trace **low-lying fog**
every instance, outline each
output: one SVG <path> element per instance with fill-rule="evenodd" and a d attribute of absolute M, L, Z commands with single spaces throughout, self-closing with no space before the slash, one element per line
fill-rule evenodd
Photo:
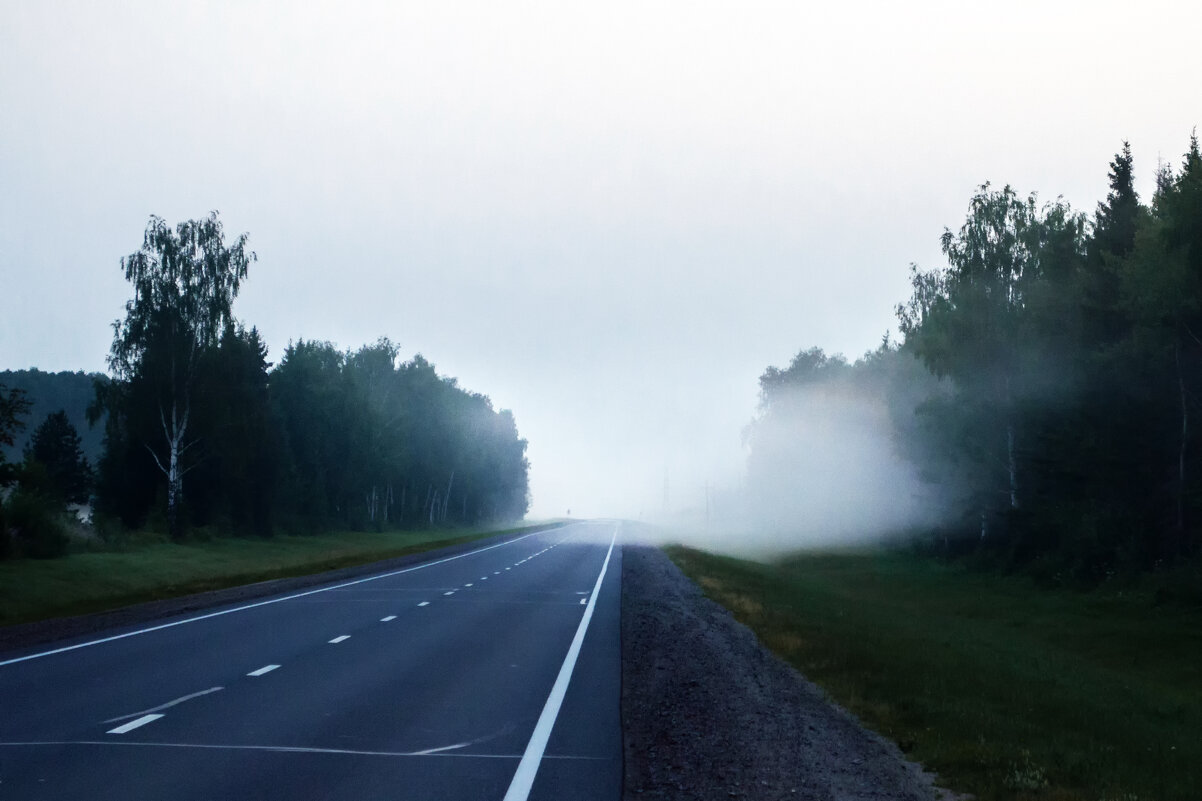
<path fill-rule="evenodd" d="M 840 378 L 781 389 L 744 429 L 742 454 L 746 460 L 742 470 L 726 483 L 697 488 L 673 507 L 670 493 L 667 504 L 651 511 L 643 519 L 652 526 L 631 527 L 628 532 L 750 557 L 768 557 L 797 549 L 862 544 L 896 537 L 938 523 L 936 490 L 920 479 L 916 468 L 899 454 L 894 422 L 883 398 Z"/>

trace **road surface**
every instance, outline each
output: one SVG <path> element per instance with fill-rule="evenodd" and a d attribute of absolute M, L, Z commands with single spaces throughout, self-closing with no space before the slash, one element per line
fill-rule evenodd
<path fill-rule="evenodd" d="M 496 799 L 619 799 L 621 792 L 619 595 L 622 562 L 615 524 L 572 524 L 387 573 L 93 635 L 89 638 L 0 655 L 0 799 Z"/>

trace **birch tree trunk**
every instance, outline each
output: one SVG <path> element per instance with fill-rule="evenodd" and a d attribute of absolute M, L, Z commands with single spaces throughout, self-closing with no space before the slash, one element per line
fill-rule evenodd
<path fill-rule="evenodd" d="M 179 536 L 179 507 L 182 494 L 182 476 L 187 472 L 182 466 L 182 455 L 193 443 L 184 443 L 190 416 L 190 406 L 186 405 L 181 421 L 178 411 L 178 402 L 173 400 L 171 410 L 171 420 L 170 425 L 161 405 L 159 409 L 161 425 L 168 448 L 167 466 L 165 466 L 159 456 L 149 444 L 145 445 L 159 469 L 167 479 L 167 514 L 170 537 L 175 538 Z"/>

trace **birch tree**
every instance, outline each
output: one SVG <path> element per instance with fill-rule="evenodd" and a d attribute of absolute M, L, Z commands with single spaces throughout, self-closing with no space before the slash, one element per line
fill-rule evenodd
<path fill-rule="evenodd" d="M 1022 199 L 1008 186 L 997 192 L 985 183 L 971 201 L 968 217 L 959 231 L 945 230 L 940 243 L 949 266 L 933 273 L 912 272 L 913 297 L 897 311 L 907 346 L 938 376 L 951 378 L 958 390 L 957 405 L 976 420 L 965 429 L 965 450 L 986 476 L 980 489 L 981 536 L 986 535 L 988 518 L 1000 508 L 1018 510 L 1022 497 L 1020 408 L 1023 401 L 1037 392 L 1049 365 L 1038 363 L 1046 349 L 1042 318 L 1057 316 L 1061 327 L 1066 324 L 1063 316 L 1032 312 L 1036 297 L 1042 306 L 1059 293 L 1050 290 L 1069 284 L 1084 252 L 1084 218 L 1060 201 L 1039 207 L 1034 194 Z"/>
<path fill-rule="evenodd" d="M 229 246 L 216 210 L 204 219 L 183 221 L 173 228 L 161 217 L 151 216 L 140 249 L 121 260 L 122 270 L 134 289 L 133 298 L 127 302 L 125 318 L 114 323 L 114 336 L 108 363 L 118 380 L 143 383 L 152 390 L 154 418 L 141 443 L 167 482 L 167 520 L 172 537 L 179 534 L 179 509 L 183 496 L 184 478 L 193 465 L 188 454 L 201 441 L 192 425 L 194 385 L 203 352 L 215 346 L 232 317 L 231 308 L 255 254 L 246 249 L 247 234 L 242 234 Z"/>

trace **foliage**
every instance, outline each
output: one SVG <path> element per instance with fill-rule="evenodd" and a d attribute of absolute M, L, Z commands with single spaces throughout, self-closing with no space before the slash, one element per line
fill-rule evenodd
<path fill-rule="evenodd" d="M 420 356 L 398 364 L 396 346 L 385 338 L 356 352 L 340 353 L 331 344 L 301 341 L 291 344 L 271 378 L 272 395 L 286 445 L 289 469 L 283 479 L 282 497 L 293 505 L 290 511 L 303 519 L 337 521 L 357 527 L 454 522 L 471 525 L 490 521 L 516 519 L 525 514 L 528 503 L 526 448 L 508 411 L 495 412 L 487 397 L 462 390 L 453 379 L 439 377 L 433 365 Z"/>
<path fill-rule="evenodd" d="M 215 527 L 239 534 L 269 536 L 278 528 L 310 532 L 334 526 L 376 530 L 403 525 L 471 525 L 521 518 L 528 507 L 526 447 L 508 410 L 496 411 L 487 397 L 464 390 L 420 356 L 400 363 L 399 348 L 387 339 L 346 353 L 328 343 L 299 340 L 289 345 L 276 367 L 269 362 L 266 346 L 256 327 L 247 328 L 233 316 L 233 302 L 255 255 L 245 249 L 245 234 L 227 247 L 216 213 L 204 220 L 183 222 L 173 229 L 152 216 L 141 249 L 121 262 L 135 293 L 117 324 L 110 358 L 113 380 L 96 382 L 88 420 L 104 424 L 105 448 L 96 480 L 97 511 L 129 529 L 165 524 L 174 538 Z"/>
<path fill-rule="evenodd" d="M 47 488 L 52 496 L 68 503 L 86 503 L 91 482 L 91 468 L 82 450 L 79 434 L 68 419 L 65 411 L 51 412 L 39 426 L 26 449 L 25 458 L 27 466 L 35 462 L 46 472 Z"/>
<path fill-rule="evenodd" d="M 178 536 L 185 475 L 196 465 L 194 447 L 204 442 L 207 433 L 193 425 L 193 400 L 201 365 L 232 321 L 232 304 L 256 254 L 247 250 L 245 233 L 228 246 L 216 211 L 206 219 L 182 221 L 173 229 L 161 218 L 152 216 L 145 231 L 141 248 L 120 261 L 127 281 L 133 286 L 134 296 L 126 305 L 126 317 L 114 323 L 114 336 L 108 365 L 127 391 L 105 395 L 109 401 L 126 400 L 131 405 L 108 407 L 110 416 L 121 416 L 131 445 L 143 447 L 166 479 L 166 510 L 171 536 Z"/>
<path fill-rule="evenodd" d="M 68 372 L 46 372 L 36 369 L 0 371 L 0 384 L 22 390 L 30 404 L 26 418 L 31 425 L 16 434 L 13 444 L 7 447 L 0 445 L 0 455 L 14 462 L 20 461 L 32 435 L 32 424 L 59 410 L 66 411 L 68 420 L 80 436 L 83 454 L 94 466 L 103 455 L 103 426 L 92 427 L 88 424 L 86 412 L 95 395 L 94 380 L 107 381 L 107 377 L 100 373 Z"/>
<path fill-rule="evenodd" d="M 11 470 L 5 461 L 4 448 L 14 444 L 16 435 L 26 426 L 23 418 L 28 412 L 31 405 L 23 390 L 16 388 L 9 388 L 0 383 L 0 487 L 12 481 Z"/>
<path fill-rule="evenodd" d="M 59 557 L 66 553 L 69 540 L 64 523 L 61 503 L 59 499 L 22 484 L 5 503 L 4 516 L 10 542 L 6 547 L 12 556 L 40 559 Z"/>
<path fill-rule="evenodd" d="M 879 400 L 890 406 L 895 446 L 933 488 L 943 519 L 933 540 L 943 552 L 974 552 L 986 562 L 1094 583 L 1122 570 L 1157 569 L 1202 551 L 1202 450 L 1197 433 L 1202 397 L 1202 158 L 1195 135 L 1179 170 L 1161 169 L 1152 203 L 1144 206 L 1134 188 L 1134 162 L 1126 142 L 1110 164 L 1109 193 L 1090 220 L 1059 199 L 1050 203 L 986 184 L 972 197 L 964 224 L 940 238 L 947 265 L 927 272 L 911 266 L 911 297 L 896 308 L 903 343 L 888 344 L 853 365 L 815 349 L 800 352 L 788 369 L 769 368 L 761 379 L 761 415 L 752 432 L 781 412 L 780 398 L 805 385 L 854 387 L 853 395 Z M 750 480 L 761 454 L 782 444 L 751 437 Z M 926 369 L 916 373 L 899 365 L 909 359 Z M 885 384 L 870 377 L 887 373 L 893 377 Z"/>

